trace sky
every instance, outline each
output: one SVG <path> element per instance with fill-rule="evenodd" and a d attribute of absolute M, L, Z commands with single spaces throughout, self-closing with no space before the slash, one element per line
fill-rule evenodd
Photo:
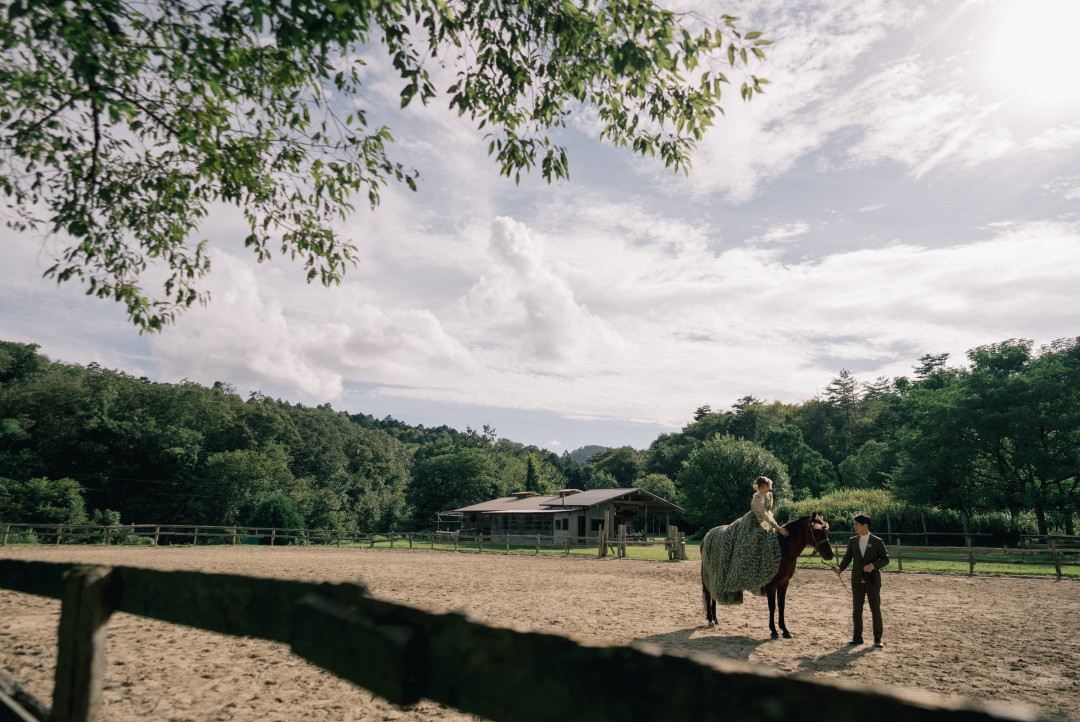
<path fill-rule="evenodd" d="M 359 248 L 359 262 L 336 288 L 307 284 L 301 267 L 280 256 L 260 265 L 242 245 L 245 229 L 236 209 L 216 208 L 202 230 L 212 250 L 209 305 L 193 307 L 163 333 L 140 335 L 117 303 L 86 296 L 82 287 L 41 278 L 55 255 L 56 240 L 0 228 L 0 340 L 34 343 L 52 360 L 109 367 L 164 382 L 231 383 L 239 391 L 430 426 L 492 427 L 500 437 L 562 453 L 590 444 L 646 448 L 658 435 L 680 430 L 703 404 L 722 411 L 744 396 L 796 404 L 816 397 L 845 369 L 862 381 L 909 375 L 922 355 L 947 353 L 959 365 L 971 348 L 1020 337 L 1042 344 L 1080 334 L 1080 46 L 1070 34 L 1080 23 L 1080 4 L 1071 0 L 880 2 L 869 0 L 701 1 L 702 14 L 728 13 L 775 42 L 752 71 L 771 83 L 748 104 L 728 91 L 723 115 L 694 151 L 690 175 L 674 174 L 659 161 L 599 143 L 595 115 L 578 111 L 558 139 L 570 149 L 570 180 L 547 185 L 537 173 L 515 182 L 500 175 L 481 131 L 440 102 L 398 110 L 397 87 L 383 58 L 372 56 L 360 105 L 394 133 L 396 159 L 420 171 L 419 191 L 388 187 L 375 211 L 361 201 L 339 230 Z"/>

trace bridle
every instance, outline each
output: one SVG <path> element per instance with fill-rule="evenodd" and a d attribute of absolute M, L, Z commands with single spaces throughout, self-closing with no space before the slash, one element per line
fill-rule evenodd
<path fill-rule="evenodd" d="M 825 559 L 821 548 L 823 544 L 829 544 L 829 538 L 828 536 L 829 526 L 825 521 L 817 522 L 811 517 L 810 524 L 810 536 L 814 546 L 814 549 L 811 555 L 816 553 L 821 555 L 821 563 L 830 566 L 836 566 Z M 814 532 L 819 530 L 824 532 L 822 541 L 819 541 Z"/>
<path fill-rule="evenodd" d="M 816 526 L 812 516 L 811 521 L 811 528 L 810 535 L 814 545 L 814 550 L 811 554 L 812 557 L 815 553 L 821 555 L 820 563 L 833 569 L 837 566 L 835 561 L 827 561 L 821 553 L 821 548 L 822 544 L 830 544 L 828 535 L 829 527 L 827 522 L 821 521 L 820 526 Z M 819 541 L 813 532 L 820 528 L 824 533 L 824 541 Z M 848 589 L 847 584 L 840 575 L 837 575 L 840 582 L 845 589 Z"/>

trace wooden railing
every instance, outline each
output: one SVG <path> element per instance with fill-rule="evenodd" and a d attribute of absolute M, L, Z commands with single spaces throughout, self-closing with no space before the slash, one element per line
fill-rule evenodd
<path fill-rule="evenodd" d="M 490 627 L 457 614 L 436 614 L 371 598 L 363 585 L 319 584 L 206 573 L 0 560 L 0 588 L 62 599 L 56 681 L 50 718 L 56 722 L 93 721 L 100 706 L 105 655 L 105 627 L 112 612 L 124 612 L 215 632 L 287 643 L 295 654 L 396 704 L 412 704 L 424 697 L 494 721 L 533 722 L 574 719 L 605 721 L 680 719 L 759 722 L 764 719 L 802 721 L 864 722 L 867 712 L 894 722 L 982 721 L 1032 719 L 1010 710 L 989 710 L 961 702 L 950 702 L 916 691 L 889 691 L 786 677 L 777 672 L 727 660 L 664 653 L 657 648 L 585 646 L 560 636 Z M 34 720 L 33 705 L 22 705 L 0 692 L 0 719 Z"/>
<path fill-rule="evenodd" d="M 1076 537 L 1052 537 L 1040 537 L 1049 540 L 1043 548 L 1032 546 L 1017 548 L 993 547 L 976 547 L 969 543 L 964 547 L 906 547 L 901 543 L 886 546 L 897 563 L 897 569 L 902 571 L 904 561 L 957 561 L 968 564 L 969 574 L 973 574 L 977 564 L 1016 565 L 1049 567 L 1053 565 L 1057 578 L 1063 576 L 1062 567 L 1080 567 L 1080 547 L 1058 547 L 1058 539 L 1080 539 Z"/>
<path fill-rule="evenodd" d="M 587 537 L 528 534 L 478 534 L 474 532 L 397 532 L 375 533 L 344 530 L 320 530 L 198 525 L 123 525 L 115 526 L 0 523 L 0 546 L 7 545 L 12 535 L 33 536 L 53 544 L 92 540 L 107 544 L 135 538 L 157 545 L 163 542 L 189 544 L 236 544 L 260 541 L 275 544 L 389 546 L 440 548 L 451 548 L 455 551 L 497 552 L 526 551 L 570 554 L 572 550 L 595 549 L 598 555 L 626 556 L 628 547 L 663 547 L 669 559 L 686 560 L 686 536 L 674 526 L 665 538 L 635 540 L 624 534 L 613 537 L 603 534 Z M 1080 536 L 1050 535 L 1025 535 L 1019 548 L 975 546 L 973 542 L 991 535 L 942 532 L 927 532 L 931 536 L 956 538 L 965 542 L 963 546 L 914 546 L 903 543 L 905 538 L 923 538 L 924 533 L 892 533 L 893 540 L 886 545 L 896 562 L 896 570 L 903 570 L 904 561 L 953 561 L 967 564 L 971 574 L 979 563 L 1054 567 L 1057 577 L 1062 576 L 1062 568 L 1080 566 Z M 834 532 L 829 536 L 849 536 L 850 532 Z M 843 545 L 833 545 L 838 554 L 844 553 Z"/>
<path fill-rule="evenodd" d="M 547 535 L 532 533 L 513 533 L 481 534 L 475 531 L 447 532 L 389 532 L 375 533 L 344 530 L 297 529 L 234 526 L 137 524 L 108 526 L 102 525 L 21 524 L 0 522 L 0 546 L 6 546 L 12 536 L 41 538 L 47 543 L 61 544 L 65 541 L 92 541 L 110 544 L 132 539 L 145 540 L 157 546 L 163 542 L 171 544 L 246 544 L 252 542 L 274 544 L 364 545 L 368 546 L 406 544 L 411 548 L 417 546 L 453 545 L 455 551 L 464 548 L 493 551 L 533 547 L 535 552 L 561 550 L 568 555 L 572 549 L 595 548 L 600 556 L 606 556 L 609 550 L 619 556 L 626 556 L 626 548 L 634 546 L 663 546 L 671 559 L 685 559 L 685 535 L 675 527 L 671 527 L 666 538 L 632 540 L 623 529 L 613 538 L 602 531 L 595 536 Z"/>
<path fill-rule="evenodd" d="M 1062 567 L 1080 567 L 1080 536 L 1052 535 L 1022 535 L 1020 547 L 1002 547 L 976 546 L 973 542 L 993 535 L 978 533 L 917 532 L 913 533 L 892 533 L 893 540 L 885 545 L 896 564 L 896 569 L 902 572 L 904 561 L 944 561 L 968 564 L 969 574 L 973 574 L 977 564 L 1025 565 L 1029 566 L 1054 567 L 1057 578 L 1063 576 Z M 952 546 L 908 545 L 903 542 L 904 537 L 923 537 L 927 535 L 939 537 L 956 537 L 963 545 Z M 834 545 L 834 552 L 840 556 L 845 552 L 845 545 Z M 842 533 L 833 531 L 829 535 L 834 537 Z"/>

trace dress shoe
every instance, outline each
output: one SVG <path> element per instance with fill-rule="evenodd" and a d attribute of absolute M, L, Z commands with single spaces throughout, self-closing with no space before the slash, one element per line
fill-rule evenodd
<path fill-rule="evenodd" d="M 860 637 L 854 637 L 847 643 L 850 645 L 860 645 L 864 643 L 863 639 Z"/>
<path fill-rule="evenodd" d="M 885 645 L 883 641 L 879 638 L 875 638 L 873 645 L 874 647 L 879 648 L 883 648 Z"/>

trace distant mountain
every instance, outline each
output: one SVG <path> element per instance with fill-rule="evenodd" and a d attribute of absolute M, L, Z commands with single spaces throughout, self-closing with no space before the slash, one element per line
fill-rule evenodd
<path fill-rule="evenodd" d="M 569 455 L 572 460 L 579 465 L 583 465 L 592 457 L 598 454 L 609 450 L 609 447 L 594 445 L 587 445 L 569 453 Z"/>

